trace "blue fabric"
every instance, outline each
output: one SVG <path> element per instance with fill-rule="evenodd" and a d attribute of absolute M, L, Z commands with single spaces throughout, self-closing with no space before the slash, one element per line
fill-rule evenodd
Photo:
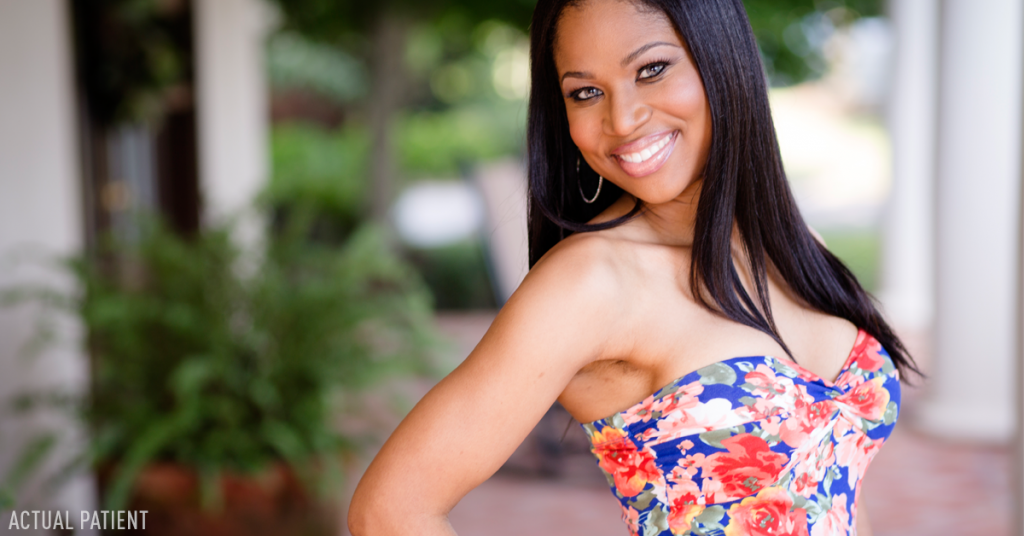
<path fill-rule="evenodd" d="M 898 415 L 900 399 L 899 374 L 888 354 L 875 339 L 862 330 L 836 381 L 826 380 L 792 362 L 768 356 L 731 358 L 703 367 L 676 380 L 633 407 L 612 416 L 583 425 L 599 464 L 622 507 L 622 516 L 632 535 L 833 536 L 854 534 L 859 485 L 868 465 L 890 434 Z"/>

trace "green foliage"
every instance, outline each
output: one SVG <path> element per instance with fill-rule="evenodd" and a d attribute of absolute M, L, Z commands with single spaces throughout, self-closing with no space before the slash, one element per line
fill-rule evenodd
<path fill-rule="evenodd" d="M 191 68 L 191 53 L 182 43 L 182 26 L 190 23 L 188 13 L 173 2 L 162 2 L 155 0 L 79 0 L 73 3 L 77 56 L 87 103 L 94 118 L 105 125 L 151 119 L 159 116 L 163 111 L 166 92 L 182 82 Z"/>
<path fill-rule="evenodd" d="M 830 251 L 842 260 L 853 273 L 864 288 L 869 292 L 874 292 L 878 287 L 878 275 L 881 259 L 881 235 L 877 229 L 854 229 L 822 229 L 821 233 Z"/>
<path fill-rule="evenodd" d="M 428 1 L 396 0 L 374 3 L 322 0 L 277 0 L 282 9 L 286 28 L 318 41 L 343 45 L 353 50 L 362 49 L 375 21 L 384 13 L 396 14 L 440 29 L 449 49 L 458 49 L 458 37 L 467 42 L 477 24 L 500 21 L 525 31 L 536 0 L 515 0 L 507 2 L 481 2 L 477 0 L 436 0 Z M 819 76 L 824 66 L 821 50 L 807 31 L 814 33 L 816 23 L 822 22 L 836 26 L 846 25 L 861 17 L 883 15 L 883 0 L 743 0 L 771 77 L 776 85 L 788 85 Z M 469 47 L 462 46 L 464 55 Z"/>
<path fill-rule="evenodd" d="M 363 217 L 369 188 L 367 177 L 369 138 L 367 131 L 356 123 L 333 131 L 310 125 L 285 122 L 274 127 L 271 134 L 272 175 L 263 199 L 273 205 L 299 206 L 319 214 L 328 214 L 337 224 L 347 228 Z M 519 153 L 522 149 L 519 109 L 510 104 L 503 107 L 468 106 L 439 112 L 410 112 L 399 117 L 395 134 L 401 172 L 407 177 L 456 177 L 471 163 Z"/>
<path fill-rule="evenodd" d="M 329 486 L 332 476 L 337 477 L 336 454 L 356 447 L 356 439 L 339 434 L 331 424 L 339 394 L 357 392 L 392 374 L 429 372 L 429 360 L 438 340 L 431 329 L 431 298 L 412 269 L 387 251 L 378 228 L 361 225 L 341 247 L 321 247 L 309 243 L 298 218 L 271 238 L 259 259 L 240 255 L 227 228 L 207 230 L 186 241 L 159 225 L 148 226 L 136 244 L 108 244 L 97 258 L 118 260 L 114 264 L 78 259 L 71 264 L 82 291 L 71 303 L 87 331 L 94 360 L 92 392 L 80 407 L 93 439 L 83 460 L 97 467 L 115 468 L 104 500 L 111 509 L 124 505 L 137 472 L 152 461 L 168 461 L 186 465 L 209 477 L 223 471 L 255 472 L 280 459 L 290 463 L 316 487 Z"/>
<path fill-rule="evenodd" d="M 429 175 L 436 177 L 455 176 L 474 163 L 522 152 L 522 128 L 517 106 L 507 105 L 503 107 L 466 106 L 442 112 L 423 112 L 406 114 L 400 118 L 396 138 L 401 166 L 409 177 Z"/>
<path fill-rule="evenodd" d="M 363 129 L 351 126 L 331 132 L 312 125 L 291 123 L 274 126 L 271 135 L 271 151 L 272 171 L 269 183 L 262 196 L 264 204 L 271 208 L 277 226 L 286 225 L 292 220 L 304 220 L 313 237 L 331 242 L 343 241 L 365 217 L 369 184 L 367 178 L 369 138 Z"/>
<path fill-rule="evenodd" d="M 364 2 L 349 0 L 275 0 L 284 16 L 284 27 L 319 41 L 333 43 L 348 43 L 359 42 L 372 31 L 376 22 L 383 16 L 393 16 L 416 20 L 433 20 L 457 17 L 474 24 L 487 20 L 501 20 L 525 30 L 529 23 L 536 0 L 508 0 L 500 2 L 485 2 L 478 0 L 386 0 L 375 2 Z"/>
<path fill-rule="evenodd" d="M 842 26 L 850 23 L 860 17 L 883 15 L 883 0 L 743 0 L 770 77 L 774 85 L 786 85 L 798 83 L 821 75 L 825 67 L 820 44 L 814 42 L 819 36 L 810 34 L 826 30 L 828 26 Z"/>
<path fill-rule="evenodd" d="M 468 240 L 441 247 L 426 249 L 412 249 L 408 254 L 411 262 L 417 266 L 425 282 L 433 293 L 436 308 L 440 310 L 463 309 L 492 309 L 496 307 L 495 297 L 482 244 L 477 240 Z"/>
<path fill-rule="evenodd" d="M 367 75 L 361 63 L 338 47 L 327 46 L 309 41 L 296 34 L 288 33 L 280 33 L 270 38 L 266 50 L 266 61 L 268 77 L 273 87 L 286 89 L 298 87 L 309 89 L 338 103 L 346 103 L 364 96 L 367 89 Z"/>

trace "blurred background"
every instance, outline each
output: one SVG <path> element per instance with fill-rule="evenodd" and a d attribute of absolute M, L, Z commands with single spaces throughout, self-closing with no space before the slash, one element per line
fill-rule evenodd
<path fill-rule="evenodd" d="M 108 509 L 149 509 L 148 534 L 344 534 L 346 500 L 376 448 L 428 388 L 467 356 L 526 272 L 524 129 L 529 78 L 527 29 L 533 0 L 382 2 L 298 0 L 0 0 L 0 531 L 8 530 L 8 511 Z M 876 535 L 1024 533 L 1020 462 L 1022 233 L 1021 150 L 1024 6 L 1015 0 L 745 0 L 772 86 L 770 97 L 786 169 L 804 216 L 875 296 L 929 377 L 906 388 L 901 424 L 871 467 L 862 494 Z M 468 496 L 450 515 L 459 534 L 624 534 L 619 511 L 577 425 L 556 405 L 498 474 Z M 71 533 L 51 526 L 37 534 Z"/>

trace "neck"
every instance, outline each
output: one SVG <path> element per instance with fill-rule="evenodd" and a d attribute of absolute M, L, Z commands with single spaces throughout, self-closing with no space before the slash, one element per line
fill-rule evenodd
<path fill-rule="evenodd" d="M 698 180 L 692 183 L 677 197 L 662 203 L 645 203 L 645 208 L 635 220 L 626 226 L 630 228 L 635 239 L 669 246 L 688 247 L 692 245 L 695 219 L 702 181 Z M 599 219 L 610 219 L 629 213 L 637 199 L 626 191 L 606 212 L 607 216 Z"/>

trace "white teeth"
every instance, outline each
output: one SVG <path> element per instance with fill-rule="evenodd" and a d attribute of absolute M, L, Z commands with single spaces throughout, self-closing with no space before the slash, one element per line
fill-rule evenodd
<path fill-rule="evenodd" d="M 639 163 L 647 160 L 652 156 L 657 153 L 667 145 L 673 136 L 669 134 L 653 145 L 639 152 L 619 155 L 622 160 L 632 163 Z"/>

